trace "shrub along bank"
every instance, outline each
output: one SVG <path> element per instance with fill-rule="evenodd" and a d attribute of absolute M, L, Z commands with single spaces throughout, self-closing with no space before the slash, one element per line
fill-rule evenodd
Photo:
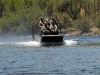
<path fill-rule="evenodd" d="M 39 21 L 39 19 L 42 14 L 42 17 L 44 13 L 47 13 L 49 15 L 45 17 L 47 17 L 52 15 L 52 14 L 56 16 L 59 19 L 61 28 L 65 30 L 66 31 L 65 33 L 73 34 L 76 35 L 75 32 L 79 32 L 77 33 L 81 34 L 95 32 L 95 33 L 99 33 L 100 23 L 100 16 L 99 12 L 100 8 L 100 0 L 94 0 L 96 1 L 95 4 L 93 0 L 75 0 L 43 0 L 0 0 L 0 35 L 19 35 L 17 36 L 24 35 L 31 35 L 32 31 L 32 26 L 34 22 L 35 27 Z M 95 31 L 94 27 L 98 29 Z M 94 9 L 95 6 L 95 11 Z M 94 30 L 91 30 L 92 29 Z"/>

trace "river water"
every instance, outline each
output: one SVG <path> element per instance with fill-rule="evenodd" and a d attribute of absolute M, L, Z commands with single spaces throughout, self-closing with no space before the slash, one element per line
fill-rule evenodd
<path fill-rule="evenodd" d="M 64 39 L 64 43 L 51 43 L 49 44 L 37 42 L 35 41 L 31 41 L 32 39 L 31 35 L 26 37 L 10 37 L 6 38 L 0 37 L 0 75 L 100 75 L 100 36 L 65 36 Z"/>

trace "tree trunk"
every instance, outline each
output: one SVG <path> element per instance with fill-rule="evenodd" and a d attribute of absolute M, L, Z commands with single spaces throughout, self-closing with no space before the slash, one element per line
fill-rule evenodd
<path fill-rule="evenodd" d="M 0 17 L 2 17 L 2 15 L 4 8 L 4 4 L 0 2 Z"/>

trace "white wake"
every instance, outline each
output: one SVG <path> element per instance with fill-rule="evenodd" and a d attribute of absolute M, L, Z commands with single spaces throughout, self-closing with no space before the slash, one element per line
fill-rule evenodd
<path fill-rule="evenodd" d="M 68 46 L 72 45 L 76 45 L 77 43 L 77 41 L 72 39 L 73 40 L 64 40 L 65 45 L 69 45 Z"/>
<path fill-rule="evenodd" d="M 18 45 L 31 46 L 40 46 L 42 44 L 39 42 L 35 41 L 32 41 L 28 42 L 20 42 L 14 43 Z"/>
<path fill-rule="evenodd" d="M 35 46 L 48 45 L 48 44 L 51 45 L 62 45 L 63 44 L 68 46 L 72 45 L 76 45 L 77 43 L 77 41 L 73 40 L 64 40 L 64 42 L 58 42 L 54 43 L 56 42 L 45 43 L 41 42 L 43 43 L 35 41 L 20 42 L 0 42 L 0 44 L 6 44 L 13 45 L 26 46 Z"/>

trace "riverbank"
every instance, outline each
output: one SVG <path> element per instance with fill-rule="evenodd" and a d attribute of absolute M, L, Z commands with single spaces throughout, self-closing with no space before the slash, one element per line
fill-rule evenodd
<path fill-rule="evenodd" d="M 95 27 L 92 27 L 88 33 L 84 32 L 86 33 L 81 33 L 81 32 L 73 28 L 71 28 L 67 30 L 66 30 L 61 31 L 65 33 L 65 35 L 76 36 L 99 36 L 100 34 L 100 29 Z"/>
<path fill-rule="evenodd" d="M 71 36 L 99 36 L 100 34 L 100 29 L 95 27 L 90 28 L 90 30 L 87 34 L 86 32 L 82 34 L 81 33 L 79 30 L 73 28 L 65 29 L 67 30 L 63 29 L 62 28 L 62 33 L 66 36 L 70 35 Z M 2 28 L 0 28 L 0 34 L 1 38 L 3 36 L 20 36 L 18 37 L 23 36 L 32 35 L 30 34 L 22 34 L 18 33 L 21 35 L 11 34 L 2 34 Z"/>

